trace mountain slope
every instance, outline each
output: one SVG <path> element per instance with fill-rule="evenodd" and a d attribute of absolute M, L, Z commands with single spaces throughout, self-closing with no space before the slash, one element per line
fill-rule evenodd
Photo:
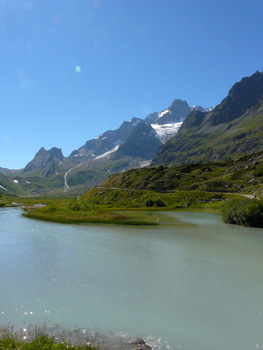
<path fill-rule="evenodd" d="M 116 156 L 122 155 L 126 155 L 134 157 L 139 157 L 148 160 L 152 159 L 161 145 L 161 141 L 157 138 L 157 134 L 155 130 L 151 126 L 144 123 L 141 123 L 134 129 L 130 137 L 126 141 L 126 142 L 122 144 L 116 152 Z"/>
<path fill-rule="evenodd" d="M 134 130 L 139 124 L 143 123 L 153 127 L 156 129 L 156 137 L 163 143 L 167 141 L 171 137 L 176 134 L 181 122 L 190 114 L 192 110 L 197 109 L 204 111 L 206 110 L 200 106 L 189 107 L 188 103 L 176 98 L 168 108 L 160 112 L 156 112 L 149 115 L 143 120 L 143 119 L 133 117 L 130 121 L 124 121 L 118 129 L 114 130 L 109 130 L 94 139 L 87 141 L 84 146 L 72 152 L 69 157 L 74 163 L 82 163 L 86 161 L 101 158 L 115 152 L 121 144 L 125 143 L 127 139 L 131 136 Z"/>
<path fill-rule="evenodd" d="M 25 195 L 26 193 L 21 187 L 18 181 L 17 180 L 13 181 L 7 178 L 7 177 L 0 173 L 0 196 L 1 194 L 12 195 Z"/>
<path fill-rule="evenodd" d="M 98 204 L 116 207 L 167 206 L 171 206 L 171 208 L 182 207 L 186 207 L 198 205 L 205 205 L 209 202 L 217 202 L 224 198 L 228 198 L 230 193 L 251 195 L 259 197 L 263 196 L 263 151 L 233 160 L 228 160 L 220 162 L 198 163 L 188 165 L 168 166 L 170 167 L 163 166 L 135 169 L 112 176 L 99 186 L 91 189 L 81 197 L 81 199 Z"/>
<path fill-rule="evenodd" d="M 228 96 L 213 110 L 207 113 L 203 113 L 199 111 L 193 111 L 185 120 L 176 136 L 172 137 L 166 144 L 161 147 L 152 161 L 152 165 L 162 164 L 166 165 L 171 164 L 178 164 L 208 161 L 213 161 L 230 157 L 236 157 L 248 153 L 263 150 L 263 73 L 257 72 L 250 77 L 244 78 L 230 89 Z"/>
<path fill-rule="evenodd" d="M 140 167 L 147 166 L 156 153 L 159 147 L 171 137 L 176 134 L 184 118 L 193 110 L 197 109 L 206 110 L 199 106 L 189 107 L 186 101 L 174 100 L 170 107 L 163 111 L 154 113 L 143 120 L 138 118 L 132 118 L 129 122 L 125 121 L 117 130 L 108 130 L 95 139 L 87 141 L 85 145 L 71 153 L 69 157 L 65 159 L 62 165 L 66 173 L 67 189 L 68 193 L 74 193 L 79 194 L 93 186 L 101 183 L 110 175 L 127 170 Z M 166 119 L 169 114 L 169 120 Z"/>
<path fill-rule="evenodd" d="M 128 122 L 124 121 L 118 129 L 114 130 L 109 130 L 102 134 L 98 137 L 94 139 L 87 141 L 85 145 L 74 151 L 70 154 L 69 158 L 78 157 L 75 161 L 82 161 L 90 159 L 96 159 L 96 157 L 100 156 L 107 152 L 109 152 L 114 149 L 125 141 L 131 134 L 135 127 L 144 120 L 137 118 L 133 118 Z"/>

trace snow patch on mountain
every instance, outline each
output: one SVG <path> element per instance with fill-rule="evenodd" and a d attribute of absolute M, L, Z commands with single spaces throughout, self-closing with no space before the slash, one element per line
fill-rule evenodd
<path fill-rule="evenodd" d="M 165 114 L 170 113 L 171 115 L 171 111 L 168 109 L 165 110 L 160 112 L 159 113 L 159 118 L 162 118 Z"/>
<path fill-rule="evenodd" d="M 139 162 L 139 166 L 140 168 L 147 167 L 150 165 L 151 161 L 152 160 L 145 160 L 147 161 L 143 161 Z"/>
<path fill-rule="evenodd" d="M 118 150 L 119 146 L 118 144 L 117 146 L 110 150 L 102 154 L 95 157 L 94 159 L 99 159 L 104 158 L 108 156 L 112 153 Z"/>
<path fill-rule="evenodd" d="M 6 188 L 1 185 L 0 184 L 0 188 L 1 188 L 6 191 L 8 191 Z"/>
<path fill-rule="evenodd" d="M 156 131 L 157 135 L 157 136 L 160 140 L 163 143 L 167 142 L 171 137 L 175 135 L 178 131 L 183 122 L 179 122 L 177 123 L 165 124 L 161 125 L 155 124 L 151 124 L 152 128 Z"/>
<path fill-rule="evenodd" d="M 205 108 L 206 112 L 209 112 L 215 109 L 215 107 L 208 107 L 210 108 Z"/>

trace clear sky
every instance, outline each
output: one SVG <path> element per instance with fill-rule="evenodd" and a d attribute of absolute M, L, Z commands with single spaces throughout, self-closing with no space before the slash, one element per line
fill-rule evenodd
<path fill-rule="evenodd" d="M 149 113 L 166 109 L 176 97 L 185 100 L 191 105 L 215 106 L 226 96 L 232 85 L 243 77 L 253 74 L 256 70 L 263 71 L 263 0 L 30 0 L 0 0 L 0 154 L 0 167 L 15 169 L 24 167 L 42 146 L 48 149 L 55 146 L 62 149 L 65 156 L 82 146 L 88 140 L 94 138 L 109 129 L 117 129 L 124 120 L 130 120 L 133 116 L 145 118 Z"/>

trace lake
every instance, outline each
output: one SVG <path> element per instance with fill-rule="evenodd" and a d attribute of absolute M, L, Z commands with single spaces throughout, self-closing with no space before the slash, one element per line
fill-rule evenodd
<path fill-rule="evenodd" d="M 61 324 L 72 329 L 78 327 L 98 329 L 102 332 L 112 331 L 136 337 L 141 336 L 160 349 L 221 350 L 234 350 L 263 349 L 263 230 L 247 228 L 223 224 L 218 214 L 182 211 L 156 214 L 160 222 L 168 225 L 141 228 L 137 227 L 96 225 L 77 226 L 57 224 L 31 220 L 23 217 L 20 209 L 0 209 L 0 278 L 1 284 L 0 307 L 0 325 L 11 324 L 17 327 L 24 327 L 30 323 L 39 324 L 45 321 Z"/>

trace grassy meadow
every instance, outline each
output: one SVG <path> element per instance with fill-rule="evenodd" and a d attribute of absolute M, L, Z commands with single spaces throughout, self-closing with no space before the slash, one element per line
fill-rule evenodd
<path fill-rule="evenodd" d="M 16 205 L 11 203 L 16 203 L 24 208 L 24 215 L 29 218 L 63 223 L 78 224 L 89 224 L 94 223 L 132 225 L 157 225 L 157 220 L 148 212 L 178 210 L 176 209 L 205 210 L 212 209 L 219 212 L 222 206 L 223 220 L 228 223 L 247 224 L 249 218 L 245 223 L 240 220 L 230 220 L 226 213 L 246 196 L 261 198 L 263 194 L 263 151 L 252 155 L 248 155 L 236 160 L 226 160 L 222 162 L 189 164 L 172 167 L 162 166 L 134 169 L 109 177 L 102 185 L 94 187 L 79 197 L 56 197 L 48 198 L 26 197 L 12 197 L 4 194 L 0 195 L 0 207 Z M 242 207 L 248 206 L 252 208 L 259 207 L 257 199 L 252 205 L 248 198 Z M 227 206 L 222 205 L 225 201 L 231 199 L 236 201 L 227 201 Z M 241 210 L 236 210 L 240 215 L 244 215 Z M 257 226 L 261 226 L 257 218 Z M 254 211 L 250 210 L 250 215 Z"/>

